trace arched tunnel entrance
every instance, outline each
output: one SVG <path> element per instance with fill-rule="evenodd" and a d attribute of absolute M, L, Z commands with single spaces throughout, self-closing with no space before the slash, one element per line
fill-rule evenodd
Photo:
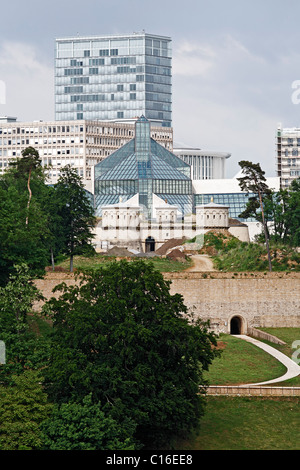
<path fill-rule="evenodd" d="M 230 334 L 235 335 L 239 335 L 243 333 L 242 328 L 243 330 L 243 325 L 242 318 L 238 316 L 235 316 L 231 319 L 230 324 Z"/>

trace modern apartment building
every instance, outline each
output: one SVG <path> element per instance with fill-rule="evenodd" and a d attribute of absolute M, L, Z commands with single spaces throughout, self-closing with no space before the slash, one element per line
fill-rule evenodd
<path fill-rule="evenodd" d="M 283 128 L 278 125 L 276 137 L 276 145 L 277 175 L 280 179 L 280 184 L 281 188 L 288 188 L 293 180 L 300 177 L 300 128 Z"/>
<path fill-rule="evenodd" d="M 10 160 L 20 157 L 22 150 L 30 146 L 38 150 L 43 166 L 49 166 L 49 182 L 54 183 L 58 180 L 60 169 L 68 163 L 78 170 L 78 174 L 83 178 L 86 189 L 93 192 L 93 169 L 95 165 L 129 141 L 134 138 L 135 132 L 134 124 L 79 120 L 75 121 L 51 121 L 19 122 L 14 118 L 0 118 L 0 175 L 7 169 Z M 157 127 L 151 126 L 151 137 L 168 150 L 172 152 L 173 142 L 173 128 Z"/>
<path fill-rule="evenodd" d="M 172 53 L 172 45 L 169 37 L 148 34 L 144 32 L 124 35 L 81 37 L 66 38 L 56 39 L 55 62 L 55 120 L 60 121 L 72 120 L 129 121 L 138 118 L 143 115 L 155 126 L 172 127 L 172 71 L 171 67 Z"/>

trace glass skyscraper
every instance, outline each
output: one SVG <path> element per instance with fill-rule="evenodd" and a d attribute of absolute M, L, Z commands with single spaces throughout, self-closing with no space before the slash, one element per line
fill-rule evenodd
<path fill-rule="evenodd" d="M 55 64 L 55 117 L 56 121 L 67 120 L 94 120 L 129 121 L 143 115 L 151 122 L 157 126 L 172 127 L 172 44 L 170 38 L 162 36 L 153 35 L 143 32 L 134 34 L 94 37 L 79 37 L 56 39 Z"/>

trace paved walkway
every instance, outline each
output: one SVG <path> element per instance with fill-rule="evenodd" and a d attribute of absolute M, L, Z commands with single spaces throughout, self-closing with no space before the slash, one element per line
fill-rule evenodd
<path fill-rule="evenodd" d="M 252 384 L 247 384 L 239 385 L 239 387 L 247 387 L 261 385 L 266 385 L 280 382 L 296 377 L 300 374 L 300 366 L 295 362 L 284 354 L 272 347 L 254 338 L 252 338 L 246 335 L 233 335 L 239 338 L 245 340 L 264 350 L 268 353 L 273 356 L 284 365 L 287 369 L 286 373 L 282 376 L 278 378 L 263 382 Z"/>

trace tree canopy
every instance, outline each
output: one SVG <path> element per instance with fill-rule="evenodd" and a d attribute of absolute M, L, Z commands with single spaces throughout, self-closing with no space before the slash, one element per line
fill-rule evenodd
<path fill-rule="evenodd" d="M 170 285 L 154 267 L 142 261 L 113 263 L 94 272 L 85 272 L 80 285 L 68 287 L 62 284 L 58 289 L 63 291 L 59 298 L 53 298 L 48 303 L 54 324 L 53 344 L 49 367 L 45 371 L 45 386 L 50 398 L 57 403 L 81 400 L 90 393 L 94 403 L 101 402 L 104 410 L 124 428 L 136 423 L 135 439 L 146 445 L 168 440 L 172 434 L 187 432 L 197 424 L 204 411 L 204 396 L 206 385 L 203 374 L 217 354 L 213 347 L 216 343 L 215 335 L 201 322 L 192 320 L 180 294 L 170 295 Z"/>
<path fill-rule="evenodd" d="M 261 220 L 263 227 L 268 257 L 269 270 L 272 271 L 272 266 L 269 245 L 269 236 L 264 211 L 264 198 L 270 194 L 270 189 L 266 183 L 265 172 L 261 168 L 259 163 L 255 164 L 249 161 L 244 160 L 239 162 L 241 168 L 244 175 L 243 177 L 237 178 L 240 186 L 242 190 L 252 194 L 251 198 L 250 198 L 246 208 L 238 217 L 246 218 L 256 213 L 257 209 L 260 208 L 261 214 Z"/>
<path fill-rule="evenodd" d="M 22 152 L 22 156 L 11 161 L 8 169 L 0 178 L 0 285 L 4 285 L 8 280 L 14 265 L 26 263 L 34 277 L 44 275 L 46 265 L 54 264 L 55 258 L 66 255 L 70 256 L 70 268 L 73 269 L 73 257 L 75 253 L 81 253 L 88 248 L 93 250 L 91 243 L 93 236 L 92 231 L 95 223 L 93 203 L 88 197 L 77 171 L 69 166 L 62 168 L 58 183 L 54 186 L 47 184 L 47 168 L 43 167 L 37 149 L 29 147 Z"/>
<path fill-rule="evenodd" d="M 96 220 L 94 216 L 94 210 L 86 191 L 76 170 L 68 165 L 62 168 L 53 196 L 56 207 L 56 216 L 59 217 L 60 223 L 58 230 L 59 235 L 62 240 L 62 251 L 70 256 L 70 271 L 73 272 L 73 260 L 74 254 L 84 252 L 85 249 L 92 247 L 91 242 L 94 236 L 92 231 L 94 227 Z"/>

